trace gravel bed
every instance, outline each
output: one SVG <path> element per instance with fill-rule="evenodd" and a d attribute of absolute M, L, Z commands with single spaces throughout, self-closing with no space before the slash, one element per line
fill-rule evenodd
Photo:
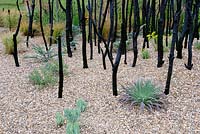
<path fill-rule="evenodd" d="M 145 111 L 141 112 L 137 106 L 130 110 L 125 106 L 123 107 L 118 100 L 123 91 L 120 85 L 127 85 L 132 83 L 141 77 L 151 79 L 160 85 L 164 90 L 167 75 L 168 65 L 168 53 L 165 53 L 165 65 L 161 68 L 157 68 L 157 55 L 150 43 L 151 58 L 146 60 L 141 59 L 141 48 L 139 48 L 139 56 L 137 66 L 132 69 L 131 65 L 133 58 L 133 53 L 130 51 L 127 56 L 127 65 L 123 64 L 124 56 L 122 56 L 121 62 L 118 73 L 118 86 L 119 96 L 116 97 L 112 96 L 112 87 L 111 82 L 112 70 L 110 62 L 107 59 L 107 70 L 104 70 L 102 64 L 102 56 L 97 53 L 97 47 L 94 47 L 94 59 L 89 61 L 89 44 L 88 47 L 88 69 L 82 69 L 81 41 L 73 55 L 73 57 L 68 59 L 67 54 L 63 56 L 65 63 L 67 63 L 69 67 L 69 75 L 64 78 L 64 90 L 62 99 L 57 99 L 58 85 L 53 86 L 43 89 L 39 89 L 31 84 L 28 79 L 28 76 L 33 69 L 38 67 L 42 64 L 37 63 L 32 60 L 22 58 L 26 55 L 32 53 L 30 48 L 24 53 L 20 53 L 19 56 L 20 67 L 16 69 L 12 56 L 3 54 L 3 48 L 0 40 L 0 134 L 65 134 L 65 127 L 57 128 L 55 121 L 55 112 L 62 112 L 66 108 L 74 107 L 75 101 L 79 98 L 83 98 L 88 102 L 88 106 L 85 112 L 81 114 L 80 122 L 81 132 L 83 134 L 137 134 L 144 133 L 161 134 L 172 133 L 181 134 L 185 133 L 190 134 L 200 134 L 200 51 L 194 50 L 193 54 L 193 62 L 194 66 L 191 71 L 187 70 L 184 65 L 187 61 L 187 50 L 183 50 L 184 56 L 183 60 L 177 59 L 174 60 L 174 69 L 171 84 L 170 93 L 167 98 L 168 102 L 167 111 L 162 110 L 151 113 Z"/>

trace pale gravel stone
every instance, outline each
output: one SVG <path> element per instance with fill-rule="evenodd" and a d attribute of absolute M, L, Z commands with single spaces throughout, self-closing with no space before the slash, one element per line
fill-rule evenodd
<path fill-rule="evenodd" d="M 97 47 L 94 47 L 94 60 L 88 60 L 89 69 L 82 69 L 81 43 L 77 46 L 77 50 L 73 53 L 73 57 L 68 59 L 67 54 L 63 56 L 65 63 L 67 63 L 69 67 L 69 74 L 64 81 L 64 90 L 62 99 L 57 98 L 58 89 L 57 85 L 47 88 L 41 90 L 31 85 L 28 79 L 28 75 L 34 68 L 38 68 L 41 64 L 37 63 L 32 60 L 22 58 L 26 55 L 32 53 L 31 50 L 19 54 L 20 67 L 16 68 L 14 65 L 14 61 L 12 56 L 4 55 L 2 45 L 0 40 L 0 133 L 7 134 L 65 134 L 65 127 L 57 128 L 55 122 L 55 112 L 62 112 L 64 108 L 73 108 L 77 99 L 82 98 L 88 102 L 88 106 L 85 112 L 81 114 L 80 122 L 81 132 L 83 134 L 135 134 L 148 133 L 157 134 L 174 133 L 178 134 L 191 133 L 200 134 L 200 78 L 200 53 L 195 49 L 193 53 L 194 55 L 193 62 L 194 66 L 193 70 L 189 71 L 183 66 L 187 61 L 187 50 L 183 50 L 184 54 L 183 60 L 177 59 L 174 60 L 174 68 L 171 85 L 170 94 L 167 98 L 169 102 L 167 109 L 167 111 L 156 111 L 155 113 L 151 114 L 146 111 L 142 112 L 136 107 L 130 111 L 126 106 L 122 107 L 118 100 L 120 96 L 116 97 L 112 96 L 112 87 L 111 83 L 112 74 L 111 65 L 107 59 L 107 70 L 103 70 L 101 55 L 97 54 Z M 122 61 L 119 67 L 118 80 L 119 95 L 121 95 L 123 91 L 120 85 L 126 85 L 131 84 L 140 77 L 152 79 L 164 89 L 167 75 L 168 63 L 168 54 L 165 52 L 165 63 L 162 68 L 157 69 L 157 53 L 150 47 L 151 58 L 147 60 L 143 60 L 141 57 L 141 44 L 139 44 L 139 55 L 137 65 L 134 69 L 131 66 L 133 55 L 132 51 L 128 53 L 128 65 L 124 65 L 123 62 L 124 56 L 122 56 Z M 37 37 L 36 39 L 31 39 L 32 42 L 42 43 L 42 39 Z M 87 49 L 89 58 L 89 44 Z"/>

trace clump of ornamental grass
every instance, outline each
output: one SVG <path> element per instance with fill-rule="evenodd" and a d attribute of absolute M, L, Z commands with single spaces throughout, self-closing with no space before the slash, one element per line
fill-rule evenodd
<path fill-rule="evenodd" d="M 2 40 L 4 47 L 5 54 L 13 54 L 14 52 L 14 46 L 13 37 L 13 33 L 8 33 L 4 35 L 3 34 Z M 18 37 L 17 35 L 17 43 L 19 43 L 20 39 L 19 35 Z"/>
<path fill-rule="evenodd" d="M 28 29 L 29 25 L 28 21 L 23 19 L 20 26 L 20 33 L 21 31 L 22 35 L 27 36 L 28 34 Z M 39 25 L 35 23 L 33 23 L 32 26 L 32 31 L 34 35 L 39 35 L 39 30 L 38 32 L 39 26 Z"/>
<path fill-rule="evenodd" d="M 48 39 L 48 42 L 50 42 L 50 38 L 53 38 L 52 39 L 52 43 L 57 43 L 57 38 L 58 36 L 62 36 L 63 32 L 65 31 L 65 27 L 64 23 L 55 23 L 53 26 L 53 33 L 52 37 L 50 37 L 50 27 L 47 25 L 45 28 L 45 32 Z"/>
<path fill-rule="evenodd" d="M 13 29 L 16 28 L 18 23 L 17 24 L 19 17 L 18 12 L 15 10 L 11 10 L 10 12 L 10 16 L 7 12 L 3 17 L 3 25 L 4 27 Z"/>
<path fill-rule="evenodd" d="M 143 80 L 141 79 L 137 81 L 132 85 L 126 88 L 124 86 L 125 94 L 120 98 L 120 102 L 127 104 L 127 103 L 130 104 L 130 108 L 132 108 L 135 106 L 139 106 L 142 111 L 146 108 L 148 111 L 153 112 L 153 110 L 159 110 L 163 108 L 165 109 L 164 96 L 164 94 L 162 93 L 160 88 L 155 86 L 151 80 Z"/>

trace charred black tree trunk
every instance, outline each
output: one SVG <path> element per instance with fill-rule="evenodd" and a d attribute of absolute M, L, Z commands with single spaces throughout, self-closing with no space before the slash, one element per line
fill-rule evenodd
<path fill-rule="evenodd" d="M 88 41 L 90 44 L 90 59 L 93 59 L 93 48 L 92 33 L 92 20 L 91 16 L 92 18 L 93 6 L 92 8 L 93 4 L 93 0 L 91 0 L 91 3 L 90 0 L 88 0 L 89 15 L 89 21 L 88 26 L 89 30 L 88 37 Z"/>
<path fill-rule="evenodd" d="M 167 5 L 167 18 L 166 31 L 166 46 L 168 46 L 168 38 L 170 27 L 170 17 L 169 19 L 170 15 L 170 1 L 168 0 Z"/>
<path fill-rule="evenodd" d="M 72 53 L 70 45 L 71 37 L 70 38 L 71 32 L 72 23 L 71 8 L 72 0 L 67 0 L 66 3 L 66 37 L 67 49 L 68 57 L 72 57 Z"/>
<path fill-rule="evenodd" d="M 80 29 L 82 29 L 81 26 L 82 13 L 81 9 L 81 5 L 79 0 L 77 0 L 78 13 L 79 21 L 79 25 Z"/>
<path fill-rule="evenodd" d="M 58 0 L 60 6 L 63 11 L 66 12 L 66 10 L 63 5 L 62 6 L 61 0 Z"/>
<path fill-rule="evenodd" d="M 105 22 L 107 14 L 110 1 L 108 0 L 107 1 L 104 13 L 103 12 L 103 17 L 101 25 L 100 33 L 102 34 L 103 29 Z"/>
<path fill-rule="evenodd" d="M 126 35 L 123 35 L 127 38 L 125 39 L 128 40 L 127 32 L 128 18 L 128 11 L 129 5 L 128 7 L 129 1 L 130 0 L 127 0 L 126 3 L 126 7 L 125 20 L 125 33 L 122 33 Z M 124 46 L 123 44 L 122 53 L 123 54 L 125 55 L 124 64 L 127 64 L 127 54 L 126 41 Z"/>
<path fill-rule="evenodd" d="M 114 37 L 114 31 L 113 33 L 114 29 L 114 0 L 110 0 L 110 27 L 108 39 L 107 44 L 109 48 L 110 44 L 111 43 L 113 42 L 111 42 Z M 102 50 L 103 66 L 105 70 L 106 68 L 106 61 L 105 60 L 108 53 L 108 50 L 106 49 L 104 54 Z"/>
<path fill-rule="evenodd" d="M 143 45 L 143 49 L 147 46 L 148 49 L 149 47 L 149 42 L 147 36 L 149 33 L 149 27 L 150 23 L 149 25 L 150 21 L 150 0 L 147 1 L 147 4 L 146 1 L 147 0 L 143 1 L 145 5 L 143 5 L 143 11 L 144 9 L 143 13 L 144 11 L 143 21 L 146 21 L 144 23 L 145 25 L 143 31 L 143 36 L 144 40 Z"/>
<path fill-rule="evenodd" d="M 46 39 L 44 33 L 43 25 L 42 18 L 43 20 L 42 15 L 42 4 L 41 0 L 39 0 L 40 16 L 40 26 L 42 35 L 44 42 L 46 51 L 48 51 L 48 48 Z"/>
<path fill-rule="evenodd" d="M 195 30 L 194 28 L 197 26 L 194 26 L 192 12 L 192 8 L 193 0 L 188 0 L 187 3 L 189 6 L 187 6 L 191 8 L 187 9 L 188 11 L 188 15 L 189 15 L 188 19 L 190 20 L 188 20 L 190 28 L 189 29 L 189 34 L 188 49 L 188 61 L 187 66 L 185 63 L 185 67 L 189 70 L 191 70 L 193 66 L 192 61 L 192 46 L 194 38 Z M 195 15 L 197 14 L 196 6 L 194 6 L 194 21 L 196 17 L 199 17 Z"/>
<path fill-rule="evenodd" d="M 111 42 L 110 49 L 110 53 L 112 58 L 113 58 L 112 53 L 113 48 L 113 44 L 116 40 L 117 36 L 117 32 L 118 22 L 118 11 L 117 13 L 118 9 L 116 8 L 118 8 L 117 4 L 117 0 L 114 0 L 114 20 L 115 18 L 114 23 L 115 23 L 114 26 L 113 38 Z"/>
<path fill-rule="evenodd" d="M 62 55 L 62 47 L 61 42 L 61 38 L 60 36 L 57 38 L 58 42 L 58 53 L 59 67 L 59 85 L 58 98 L 62 98 L 63 86 L 63 81 L 64 79 L 63 74 L 63 70 Z"/>
<path fill-rule="evenodd" d="M 112 71 L 113 71 L 112 75 L 113 91 L 113 95 L 116 96 L 118 95 L 117 88 L 117 76 L 118 66 L 119 66 L 122 53 L 123 44 L 124 45 L 126 45 L 126 35 L 124 34 L 126 30 L 126 29 L 125 25 L 126 26 L 125 22 L 126 24 L 125 17 L 125 0 L 122 0 L 122 17 L 121 32 L 121 39 L 120 44 L 118 49 L 117 54 L 114 65 L 113 64 Z"/>
<path fill-rule="evenodd" d="M 82 0 L 82 17 L 81 21 L 82 27 L 82 49 L 83 63 L 83 68 L 88 68 L 87 60 L 86 45 L 86 30 L 85 25 L 86 27 L 85 20 L 85 5 L 84 0 Z"/>
<path fill-rule="evenodd" d="M 18 55 L 17 48 L 17 38 L 19 31 L 22 17 L 22 14 L 20 10 L 18 0 L 16 2 L 16 3 L 18 10 L 20 14 L 20 16 L 18 22 L 17 28 L 15 33 L 13 35 L 14 51 L 13 55 L 16 67 L 19 67 Z"/>
<path fill-rule="evenodd" d="M 28 42 L 29 40 L 29 36 L 33 37 L 34 35 L 32 27 L 33 23 L 34 12 L 35 6 L 35 0 L 32 0 L 31 10 L 30 12 L 29 2 L 27 1 L 26 0 L 28 9 L 29 17 L 29 22 L 28 29 L 28 33 L 26 41 L 27 48 L 29 46 Z"/>
<path fill-rule="evenodd" d="M 192 24 L 188 21 L 191 21 L 192 18 L 189 18 L 193 16 L 190 16 L 190 14 L 191 11 L 190 10 L 192 9 L 192 5 L 189 5 L 188 1 L 189 2 L 188 0 L 187 0 L 185 4 L 186 6 L 185 17 L 183 29 L 178 41 L 178 43 L 176 47 L 177 53 L 177 58 L 182 59 L 183 55 L 182 57 L 183 42 L 184 39 L 187 35 L 188 37 L 188 34 L 190 30 L 190 24 Z M 189 38 L 185 38 L 187 39 Z"/>
<path fill-rule="evenodd" d="M 132 24 L 132 19 L 133 5 L 133 0 L 131 0 L 131 4 L 129 18 L 129 34 L 131 32 Z"/>
<path fill-rule="evenodd" d="M 151 9 L 151 33 L 155 31 L 156 31 L 156 1 L 154 0 L 152 0 Z"/>
<path fill-rule="evenodd" d="M 200 26 L 200 22 L 198 25 L 198 17 L 196 16 L 200 16 L 199 15 L 200 1 L 198 4 L 198 0 L 196 0 L 196 6 L 195 4 L 196 8 L 196 14 L 194 22 L 195 20 L 194 24 L 195 22 L 195 29 L 194 27 L 195 33 L 194 34 L 194 38 L 198 38 L 196 39 L 199 40 L 199 32 L 198 31 Z"/>
<path fill-rule="evenodd" d="M 53 6 L 54 0 L 50 1 L 51 0 L 48 1 L 49 7 L 49 21 L 50 31 L 49 44 L 50 48 L 52 46 L 53 32 Z"/>
<path fill-rule="evenodd" d="M 177 10 L 174 18 L 173 33 L 172 42 L 170 52 L 169 59 L 169 63 L 168 72 L 166 84 L 164 93 L 167 95 L 168 94 L 169 94 L 170 85 L 171 79 L 173 68 L 174 55 L 175 45 L 177 41 L 178 37 L 178 29 L 180 17 L 181 11 L 181 6 L 182 0 L 178 0 L 177 6 Z"/>
<path fill-rule="evenodd" d="M 163 38 L 164 30 L 165 16 L 165 12 L 167 1 L 168 0 L 162 0 L 161 6 L 160 9 L 160 17 L 158 21 L 158 60 L 157 67 L 162 67 L 163 63 L 164 63 L 163 58 Z"/>
<path fill-rule="evenodd" d="M 96 14 L 97 8 L 97 0 L 94 0 L 94 21 L 96 24 L 97 20 L 97 15 L 96 17 L 97 12 Z M 96 38 L 96 33 L 94 31 L 94 41 L 95 47 L 97 45 Z"/>
<path fill-rule="evenodd" d="M 134 21 L 133 32 L 133 36 L 132 34 L 133 38 L 133 47 L 134 57 L 132 67 L 135 67 L 137 60 L 138 51 L 137 46 L 137 39 L 139 34 L 140 26 L 140 20 L 139 11 L 139 7 L 138 0 L 134 0 Z"/>
<path fill-rule="evenodd" d="M 101 31 L 101 20 L 102 14 L 103 4 L 103 0 L 101 0 L 100 3 L 100 9 L 98 23 L 98 34 L 99 32 L 102 36 Z M 99 36 L 98 37 L 98 52 L 100 55 L 101 50 L 100 46 L 101 40 Z"/>

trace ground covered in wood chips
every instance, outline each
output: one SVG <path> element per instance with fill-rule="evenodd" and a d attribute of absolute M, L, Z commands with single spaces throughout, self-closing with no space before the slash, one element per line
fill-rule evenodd
<path fill-rule="evenodd" d="M 74 108 L 75 102 L 78 98 L 82 98 L 88 102 L 88 106 L 85 112 L 81 114 L 80 122 L 81 134 L 116 134 L 157 133 L 165 134 L 166 133 L 188 133 L 195 134 L 200 133 L 200 51 L 196 50 L 193 51 L 193 62 L 194 66 L 191 71 L 187 70 L 184 65 L 187 61 L 187 50 L 183 51 L 184 57 L 182 60 L 178 59 L 174 59 L 174 68 L 171 85 L 170 93 L 167 98 L 168 102 L 167 111 L 162 110 L 151 113 L 147 111 L 141 112 L 137 106 L 130 110 L 127 106 L 122 107 L 119 99 L 123 92 L 121 85 L 126 86 L 133 83 L 139 78 L 148 78 L 156 82 L 164 90 L 167 75 L 168 65 L 168 51 L 165 55 L 165 65 L 161 68 L 157 68 L 157 54 L 151 44 L 149 49 L 151 55 L 150 59 L 144 60 L 141 57 L 141 47 L 142 43 L 139 43 L 139 56 L 137 66 L 133 68 L 131 65 L 133 58 L 133 51 L 128 51 L 128 65 L 123 64 L 124 56 L 122 58 L 118 73 L 118 86 L 119 96 L 117 97 L 112 96 L 112 79 L 111 81 L 112 71 L 110 62 L 107 59 L 107 70 L 104 70 L 102 64 L 102 56 L 97 53 L 97 47 L 94 47 L 94 59 L 89 61 L 89 44 L 88 47 L 88 69 L 83 69 L 82 64 L 81 41 L 73 55 L 73 57 L 68 59 L 67 54 L 63 56 L 65 62 L 69 68 L 69 75 L 64 78 L 64 90 L 62 99 L 57 99 L 58 85 L 53 86 L 43 89 L 39 89 L 31 84 L 28 78 L 28 76 L 33 69 L 42 65 L 42 63 L 38 63 L 31 59 L 24 59 L 24 56 L 32 53 L 31 48 L 27 49 L 25 53 L 19 53 L 19 57 L 20 67 L 16 69 L 12 55 L 4 55 L 2 43 L 0 36 L 0 134 L 65 134 L 65 127 L 57 128 L 55 121 L 55 112 L 61 112 L 66 108 Z M 36 37 L 31 41 L 41 40 Z"/>

